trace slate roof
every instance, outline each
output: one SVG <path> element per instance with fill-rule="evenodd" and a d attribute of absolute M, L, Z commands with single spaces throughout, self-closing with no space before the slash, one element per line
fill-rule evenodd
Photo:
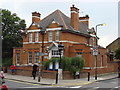
<path fill-rule="evenodd" d="M 47 30 L 46 29 L 52 22 L 53 21 L 57 22 L 60 27 L 61 25 L 64 30 L 68 30 L 76 32 L 77 31 L 77 34 L 78 32 L 80 35 L 80 33 L 86 36 L 89 36 L 90 37 L 89 33 L 87 31 L 88 27 L 87 29 L 87 25 L 82 22 L 79 23 L 79 32 L 76 30 L 73 29 L 73 28 L 70 23 L 70 18 L 64 14 L 59 10 L 57 10 L 55 11 L 40 21 L 41 22 L 36 23 L 36 25 L 42 27 L 43 30 Z"/>

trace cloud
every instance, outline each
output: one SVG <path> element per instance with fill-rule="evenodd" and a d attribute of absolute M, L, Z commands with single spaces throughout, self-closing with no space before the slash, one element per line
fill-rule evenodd
<path fill-rule="evenodd" d="M 21 1 L 21 3 L 28 2 L 118 2 L 118 0 L 1 0 L 1 2 L 16 2 L 20 3 Z"/>

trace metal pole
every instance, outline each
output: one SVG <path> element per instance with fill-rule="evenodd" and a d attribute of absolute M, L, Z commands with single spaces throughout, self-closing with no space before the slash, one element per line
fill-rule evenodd
<path fill-rule="evenodd" d="M 60 58 L 59 69 L 61 69 L 61 61 L 62 63 L 61 58 L 61 49 L 59 53 L 60 54 Z"/>
<path fill-rule="evenodd" d="M 44 60 L 44 55 L 42 55 L 42 62 L 41 62 L 41 67 L 39 66 L 39 77 L 38 77 L 38 82 L 40 82 L 40 77 L 42 76 L 42 64 Z M 42 35 L 42 45 L 41 48 L 42 48 L 42 54 L 44 53 L 44 31 L 41 32 L 41 35 Z M 40 65 L 40 64 L 39 65 Z"/>
<path fill-rule="evenodd" d="M 95 69 L 95 80 L 97 80 L 97 55 L 95 55 L 96 66 Z M 97 38 L 97 26 L 99 25 L 96 25 L 96 44 L 95 42 L 96 46 L 95 44 L 97 50 L 98 43 L 97 42 L 98 39 Z"/>

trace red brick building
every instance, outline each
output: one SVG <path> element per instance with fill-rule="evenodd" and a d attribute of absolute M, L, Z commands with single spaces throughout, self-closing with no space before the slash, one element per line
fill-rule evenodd
<path fill-rule="evenodd" d="M 80 56 L 84 58 L 85 62 L 85 69 L 89 70 L 92 73 L 90 74 L 94 74 L 95 67 L 95 63 L 94 56 L 91 52 L 92 52 L 91 48 L 95 45 L 96 37 L 94 28 L 90 29 L 89 26 L 89 16 L 87 15 L 83 17 L 80 17 L 79 14 L 79 9 L 74 6 L 70 7 L 71 16 L 69 17 L 67 16 L 59 10 L 57 10 L 42 19 L 40 17 L 41 14 L 36 12 L 33 12 L 32 15 L 32 23 L 28 29 L 27 30 L 23 30 L 23 47 L 19 48 L 14 48 L 13 51 L 13 64 L 17 65 L 16 69 L 25 70 L 31 70 L 31 66 L 35 63 L 38 64 L 39 54 L 40 51 L 41 53 L 42 37 L 40 33 L 39 34 L 40 30 L 45 30 L 46 32 L 44 36 L 44 60 L 47 60 L 51 58 L 52 57 L 59 57 L 58 50 L 58 45 L 61 41 L 64 46 L 64 50 L 62 54 L 62 56 L 69 57 Z M 115 64 L 109 63 L 108 62 L 109 60 L 107 56 L 107 49 L 100 46 L 98 48 L 99 53 L 97 57 L 97 62 L 98 74 L 108 73 L 109 72 L 113 72 L 117 71 Z M 56 62 L 56 66 L 55 68 L 57 69 L 59 65 Z M 26 75 L 25 72 L 24 75 Z M 43 28 L 38 28 L 41 27 Z"/>

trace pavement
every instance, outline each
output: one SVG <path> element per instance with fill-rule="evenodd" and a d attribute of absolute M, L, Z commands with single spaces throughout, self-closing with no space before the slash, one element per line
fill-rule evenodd
<path fill-rule="evenodd" d="M 55 79 L 51 79 L 41 78 L 40 82 L 38 82 L 38 78 L 37 76 L 35 80 L 34 81 L 32 77 L 26 76 L 17 75 L 13 75 L 6 73 L 5 74 L 5 78 L 8 80 L 14 80 L 23 82 L 35 84 L 46 85 L 55 87 L 60 86 L 58 87 L 62 86 L 60 87 L 66 87 L 67 85 L 67 87 L 71 86 L 75 86 L 88 84 L 99 81 L 104 80 L 112 79 L 118 77 L 118 74 L 116 73 L 105 74 L 100 76 L 99 75 L 96 81 L 94 78 L 95 77 L 90 77 L 90 79 L 88 82 L 88 78 L 73 79 L 67 80 L 59 80 L 57 84 L 56 85 L 56 80 Z"/>

